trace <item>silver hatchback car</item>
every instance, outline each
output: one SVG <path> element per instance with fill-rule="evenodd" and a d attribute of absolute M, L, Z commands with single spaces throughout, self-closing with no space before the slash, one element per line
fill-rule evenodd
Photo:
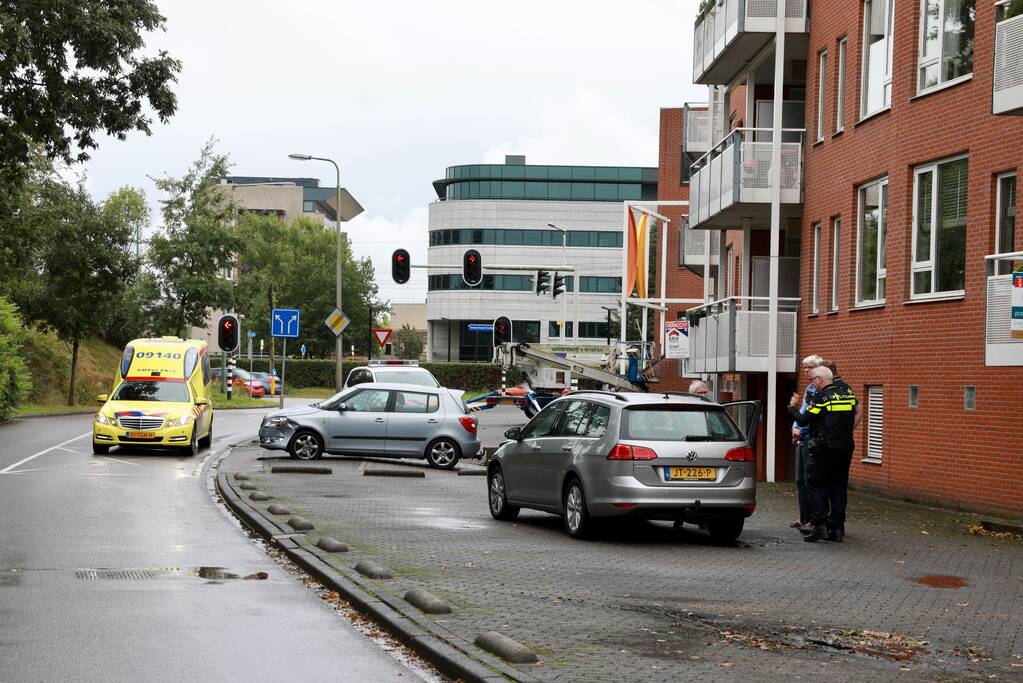
<path fill-rule="evenodd" d="M 745 520 L 756 507 L 756 484 L 753 442 L 761 406 L 755 401 L 720 404 L 690 394 L 658 393 L 620 393 L 580 391 L 554 401 L 523 427 L 507 429 L 504 442 L 488 465 L 488 496 L 491 515 L 498 520 L 514 520 L 522 506 L 563 515 L 566 532 L 575 537 L 589 535 L 595 518 L 634 518 L 695 523 L 705 527 L 716 542 L 731 543 L 741 534 Z"/>
<path fill-rule="evenodd" d="M 288 451 L 292 457 L 307 460 L 321 457 L 324 453 L 333 454 L 425 458 L 432 467 L 451 470 L 461 457 L 475 457 L 480 449 L 477 417 L 468 414 L 460 392 L 438 387 L 390 383 L 371 383 L 345 390 L 319 403 L 276 411 L 263 418 L 259 431 L 259 443 L 264 449 Z"/>

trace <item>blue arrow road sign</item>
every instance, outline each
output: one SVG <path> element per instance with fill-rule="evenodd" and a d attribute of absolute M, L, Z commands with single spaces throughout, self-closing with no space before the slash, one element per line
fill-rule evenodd
<path fill-rule="evenodd" d="M 271 321 L 271 337 L 297 338 L 299 336 L 300 318 L 300 313 L 299 309 L 278 309 L 276 308 L 272 310 Z"/>
<path fill-rule="evenodd" d="M 254 338 L 256 337 L 256 333 L 254 331 L 250 330 L 247 332 L 247 336 L 250 338 Z"/>

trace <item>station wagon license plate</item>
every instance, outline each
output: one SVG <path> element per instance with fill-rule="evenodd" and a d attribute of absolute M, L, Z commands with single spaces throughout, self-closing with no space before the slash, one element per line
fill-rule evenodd
<path fill-rule="evenodd" d="M 666 478 L 669 480 L 716 480 L 716 467 L 666 467 Z"/>
<path fill-rule="evenodd" d="M 128 432 L 126 435 L 127 438 L 132 439 L 152 439 L 156 436 L 154 432 L 137 432 Z"/>

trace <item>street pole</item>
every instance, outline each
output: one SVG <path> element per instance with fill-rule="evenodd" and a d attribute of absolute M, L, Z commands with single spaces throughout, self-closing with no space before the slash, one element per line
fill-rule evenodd
<path fill-rule="evenodd" d="M 372 307 L 368 307 L 368 328 L 367 332 L 368 336 L 367 341 L 367 362 L 371 359 L 372 355 L 373 335 L 372 328 L 373 330 L 373 311 Z"/>
<path fill-rule="evenodd" d="M 562 236 L 562 267 L 567 265 L 566 247 L 567 243 L 567 231 L 564 229 L 552 223 L 548 223 L 548 227 L 555 229 L 561 232 Z M 563 299 L 561 312 L 560 331 L 561 342 L 563 346 L 566 341 L 566 332 L 567 322 L 565 319 L 567 314 L 566 303 L 566 299 Z M 575 289 L 576 295 L 578 295 L 578 289 L 579 285 L 577 273 L 573 273 L 573 285 Z M 551 285 L 552 296 L 555 288 L 553 279 Z M 566 285 L 566 291 L 563 296 L 567 297 L 568 294 Z M 563 275 L 565 270 L 562 270 Z"/>

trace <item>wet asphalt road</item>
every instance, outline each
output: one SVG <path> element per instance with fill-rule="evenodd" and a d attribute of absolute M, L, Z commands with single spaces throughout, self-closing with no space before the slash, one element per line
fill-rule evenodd
<path fill-rule="evenodd" d="M 192 458 L 173 454 L 113 449 L 107 457 L 91 453 L 91 415 L 25 419 L 0 428 L 0 679 L 13 681 L 98 680 L 342 680 L 413 681 L 421 676 L 330 611 L 315 594 L 268 557 L 213 500 L 207 484 L 210 467 L 227 445 L 252 439 L 264 410 L 217 411 L 213 447 Z M 208 579 L 210 566 L 240 577 L 266 571 L 267 580 Z"/>

